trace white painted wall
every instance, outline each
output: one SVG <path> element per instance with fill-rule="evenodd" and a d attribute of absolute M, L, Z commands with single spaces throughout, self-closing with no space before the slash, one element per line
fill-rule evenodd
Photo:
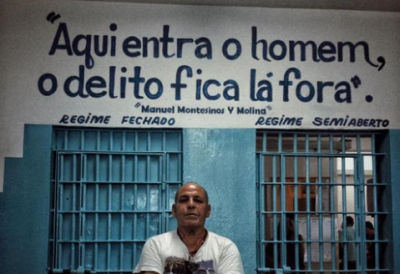
<path fill-rule="evenodd" d="M 86 1 L 46 0 L 6 0 L 0 2 L 0 36 L 3 41 L 0 45 L 0 59 L 4 68 L 0 73 L 0 180 L 0 192 L 3 186 L 4 157 L 22 157 L 23 128 L 25 124 L 41 124 L 75 126 L 93 126 L 137 128 L 146 127 L 165 127 L 165 125 L 149 125 L 122 123 L 123 117 L 135 117 L 147 115 L 151 118 L 161 115 L 157 113 L 144 113 L 137 104 L 155 107 L 184 107 L 219 108 L 226 112 L 222 115 L 184 114 L 172 113 L 162 115 L 177 122 L 170 127 L 189 128 L 227 128 L 332 129 L 344 127 L 322 124 L 316 126 L 313 122 L 315 118 L 343 117 L 387 120 L 388 124 L 383 129 L 400 127 L 397 110 L 400 105 L 398 94 L 400 67 L 400 57 L 397 46 L 400 42 L 400 17 L 399 13 L 302 9 L 283 9 L 219 6 L 160 5 Z M 129 98 L 91 98 L 71 97 L 66 94 L 62 84 L 71 78 L 78 78 L 79 67 L 85 65 L 85 57 L 74 52 L 70 57 L 62 48 L 53 55 L 49 53 L 61 23 L 67 24 L 70 37 L 74 39 L 80 34 L 87 38 L 96 35 L 115 36 L 117 47 L 115 56 L 95 57 L 95 68 L 85 68 L 85 79 L 98 76 L 109 84 L 110 66 L 116 67 L 117 77 L 126 77 L 122 69 L 133 70 L 133 66 L 141 66 L 144 77 L 158 79 L 165 85 L 165 93 L 156 100 L 134 97 L 131 92 Z M 371 59 L 369 64 L 359 54 L 354 62 L 348 59 L 339 62 L 337 55 L 327 46 L 326 58 L 334 57 L 335 61 L 315 62 L 309 54 L 305 61 L 284 59 L 280 60 L 258 60 L 252 56 L 252 26 L 257 28 L 257 37 L 277 46 L 275 54 L 279 54 L 279 45 L 291 41 L 314 41 L 319 45 L 328 41 L 333 45 L 345 41 L 355 42 L 364 41 L 369 44 Z M 181 58 L 128 58 L 121 48 L 126 37 L 161 37 L 164 25 L 169 25 L 171 37 L 194 38 L 205 37 L 210 40 L 214 48 L 212 61 L 195 57 L 193 44 L 186 50 Z M 338 103 L 334 96 L 342 88 L 334 87 L 324 93 L 323 102 L 316 102 L 316 96 L 309 102 L 300 102 L 296 96 L 295 86 L 290 87 L 290 100 L 284 101 L 281 81 L 289 74 L 295 85 L 305 87 L 302 95 L 306 96 L 308 83 L 317 86 L 318 82 L 347 83 L 353 100 L 348 103 Z M 197 79 L 205 83 L 208 79 L 216 79 L 221 83 L 228 79 L 236 81 L 240 89 L 239 101 L 195 99 Z M 251 70 L 256 72 L 255 86 L 264 88 L 267 82 L 273 87 L 273 101 L 250 100 Z M 183 64 L 193 68 L 193 78 L 183 76 L 188 86 L 182 94 L 181 101 L 176 99 L 174 90 L 171 85 L 175 83 L 177 70 Z M 69 116 L 111 115 L 110 123 L 98 125 L 62 122 L 65 115 Z M 38 87 L 39 79 L 48 73 L 54 75 L 60 84 L 57 92 L 48 96 L 40 93 Z M 229 60 L 222 52 L 223 44 L 230 39 L 235 39 L 242 44 L 242 55 L 236 60 Z M 258 123 L 259 119 L 284 117 L 302 118 L 302 125 L 270 125 Z M 236 109 L 245 107 L 266 110 L 267 114 L 237 114 Z M 52 23 L 45 18 L 53 11 L 61 17 Z M 222 86 L 212 86 L 211 94 L 222 93 Z M 287 72 L 294 68 L 301 72 L 301 79 L 295 79 L 295 73 Z M 378 71 L 380 55 L 386 60 L 382 70 Z M 361 82 L 356 87 L 351 81 L 356 75 Z M 113 22 L 119 27 L 114 32 L 109 28 Z M 117 79 L 116 90 L 120 92 L 121 84 Z M 262 50 L 258 46 L 257 55 L 262 57 Z M 345 127 L 347 129 L 359 129 L 358 126 Z M 363 124 L 362 129 L 372 128 Z M 228 108 L 232 108 L 234 112 L 230 114 Z"/>

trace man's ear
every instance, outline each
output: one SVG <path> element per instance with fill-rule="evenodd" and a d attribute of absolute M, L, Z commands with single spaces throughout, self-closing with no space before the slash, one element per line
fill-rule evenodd
<path fill-rule="evenodd" d="M 207 209 L 206 218 L 208 218 L 210 216 L 211 212 L 211 205 L 209 204 L 207 205 Z"/>
<path fill-rule="evenodd" d="M 173 204 L 172 207 L 172 216 L 176 217 L 175 212 L 175 204 Z"/>

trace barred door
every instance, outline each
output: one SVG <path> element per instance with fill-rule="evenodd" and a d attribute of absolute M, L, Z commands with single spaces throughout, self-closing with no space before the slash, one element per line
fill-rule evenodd
<path fill-rule="evenodd" d="M 53 224 L 50 237 L 49 273 L 131 273 L 138 260 L 145 240 L 149 237 L 166 231 L 176 226 L 170 212 L 176 190 L 182 183 L 182 143 L 180 131 L 137 130 L 120 130 L 55 128 L 53 195 L 54 199 L 51 214 Z"/>
<path fill-rule="evenodd" d="M 286 273 L 290 272 L 301 273 L 383 273 L 388 272 L 382 261 L 388 243 L 380 229 L 388 213 L 383 210 L 380 200 L 387 183 L 379 181 L 378 158 L 384 156 L 376 151 L 376 133 L 278 132 L 258 132 L 257 142 L 258 178 L 257 182 L 258 214 L 258 273 Z M 375 231 L 366 230 L 367 222 L 374 226 Z"/>

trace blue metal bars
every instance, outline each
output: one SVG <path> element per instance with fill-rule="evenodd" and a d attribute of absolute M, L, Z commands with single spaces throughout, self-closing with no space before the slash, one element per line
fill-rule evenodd
<path fill-rule="evenodd" d="M 140 255 L 143 244 L 147 238 L 170 229 L 170 211 L 176 189 L 182 184 L 182 143 L 180 131 L 139 130 L 135 131 L 121 130 L 107 130 L 59 128 L 55 130 L 54 153 L 55 160 L 54 185 L 54 204 L 51 212 L 53 219 L 53 227 L 50 242 L 52 253 L 50 257 L 50 268 L 53 273 L 65 270 L 98 273 L 131 273 Z"/>
<path fill-rule="evenodd" d="M 388 271 L 382 263 L 382 256 L 388 241 L 378 229 L 388 213 L 383 208 L 380 199 L 388 184 L 378 180 L 377 160 L 384 155 L 376 152 L 376 133 L 289 132 L 267 131 L 257 133 L 257 150 L 258 172 L 257 180 L 258 228 L 257 248 L 258 252 L 258 273 L 276 272 L 317 273 L 384 273 Z M 370 222 L 375 228 L 375 232 L 366 230 L 366 222 Z"/>

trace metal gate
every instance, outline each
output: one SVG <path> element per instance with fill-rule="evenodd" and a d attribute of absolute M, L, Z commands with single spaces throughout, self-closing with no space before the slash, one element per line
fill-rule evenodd
<path fill-rule="evenodd" d="M 387 273 L 383 260 L 388 242 L 381 233 L 380 229 L 388 214 L 382 207 L 381 196 L 388 183 L 379 180 L 379 172 L 377 163 L 383 155 L 376 151 L 376 133 L 366 133 L 273 132 L 275 131 L 257 133 L 257 154 L 258 168 L 257 172 L 258 236 L 257 244 L 258 256 L 258 273 L 353 273 Z M 372 225 L 374 230 L 366 229 Z"/>
<path fill-rule="evenodd" d="M 171 216 L 170 212 L 176 190 L 182 183 L 182 142 L 181 131 L 137 130 L 122 130 L 57 128 L 54 132 L 54 158 L 53 199 L 51 212 L 52 224 L 50 240 L 49 273 L 131 273 L 139 257 L 145 240 L 149 237 L 169 230 L 176 226 L 175 221 Z"/>

